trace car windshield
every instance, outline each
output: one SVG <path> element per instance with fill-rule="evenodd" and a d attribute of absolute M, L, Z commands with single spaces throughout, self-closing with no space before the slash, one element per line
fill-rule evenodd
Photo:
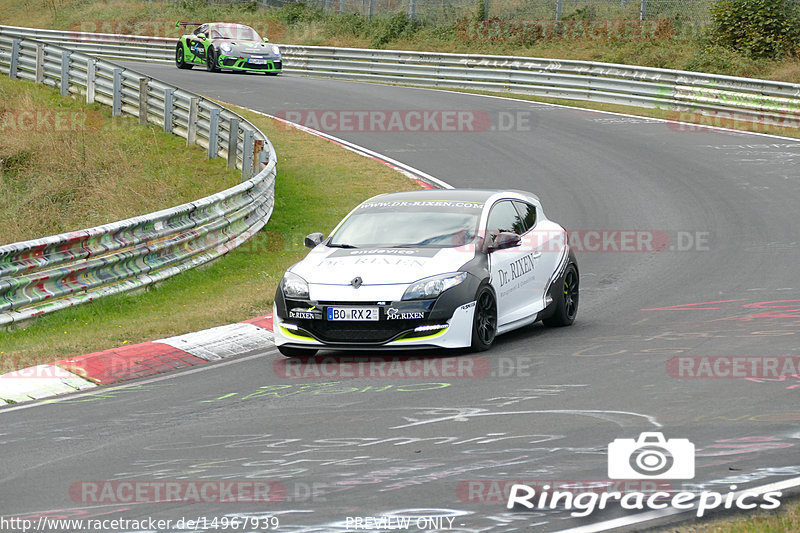
<path fill-rule="evenodd" d="M 225 39 L 243 41 L 261 41 L 261 38 L 255 30 L 247 26 L 235 24 L 215 24 L 211 30 L 211 39 Z"/>
<path fill-rule="evenodd" d="M 331 237 L 328 246 L 337 247 L 424 247 L 441 248 L 462 246 L 472 242 L 476 236 L 483 204 L 469 201 L 419 201 L 415 202 L 368 202 L 359 206 L 342 224 Z"/>

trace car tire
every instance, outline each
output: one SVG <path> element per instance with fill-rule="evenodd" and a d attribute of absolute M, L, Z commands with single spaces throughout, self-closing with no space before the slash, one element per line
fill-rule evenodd
<path fill-rule="evenodd" d="M 579 276 L 578 271 L 574 263 L 570 263 L 565 272 L 563 278 L 563 285 L 554 290 L 555 294 L 554 311 L 552 315 L 542 321 L 545 326 L 552 327 L 562 327 L 571 325 L 574 321 L 577 314 L 579 299 Z"/>
<path fill-rule="evenodd" d="M 264 73 L 268 76 L 278 76 L 279 74 L 279 72 L 277 71 L 269 71 Z"/>
<path fill-rule="evenodd" d="M 497 333 L 497 303 L 494 293 L 488 284 L 482 284 L 475 296 L 476 305 L 473 317 L 472 336 L 471 348 L 475 351 L 485 351 L 491 348 Z"/>
<path fill-rule="evenodd" d="M 175 60 L 177 68 L 182 69 L 191 69 L 193 64 L 185 63 L 185 54 L 184 47 L 183 43 L 178 43 L 176 50 Z"/>
<path fill-rule="evenodd" d="M 287 357 L 300 358 L 308 358 L 313 356 L 319 351 L 315 349 L 310 349 L 298 348 L 290 347 L 278 346 L 278 349 L 281 354 Z"/>
<path fill-rule="evenodd" d="M 213 46 L 209 46 L 206 55 L 206 65 L 207 71 L 212 72 L 218 72 L 221 70 L 217 64 L 217 56 Z"/>

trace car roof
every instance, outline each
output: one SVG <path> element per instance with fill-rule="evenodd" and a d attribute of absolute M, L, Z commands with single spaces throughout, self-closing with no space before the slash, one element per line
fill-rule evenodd
<path fill-rule="evenodd" d="M 538 201 L 536 195 L 525 191 L 509 190 L 483 189 L 425 189 L 383 194 L 372 198 L 366 201 L 372 201 L 376 200 L 385 201 L 424 201 L 428 200 L 449 201 L 466 201 L 486 203 L 497 198 L 505 197 L 514 198 L 529 198 Z"/>

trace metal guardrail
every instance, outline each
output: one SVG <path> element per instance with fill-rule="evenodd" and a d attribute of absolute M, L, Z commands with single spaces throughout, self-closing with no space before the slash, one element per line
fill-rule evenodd
<path fill-rule="evenodd" d="M 501 56 L 286 45 L 281 45 L 284 72 L 310 76 L 442 88 L 466 89 L 527 94 L 536 96 L 721 115 L 725 118 L 795 128 L 800 127 L 800 85 L 788 83 L 675 70 L 583 61 Z M 90 50 L 108 57 L 141 61 L 172 62 L 177 39 L 155 37 L 67 32 L 0 26 L 0 35 L 31 35 L 38 39 L 57 41 L 76 50 Z"/>
<path fill-rule="evenodd" d="M 265 225 L 272 213 L 277 159 L 271 144 L 264 134 L 250 122 L 233 112 L 198 95 L 174 87 L 113 63 L 55 45 L 10 34 L 3 28 L 0 32 L 0 72 L 12 78 L 33 81 L 60 89 L 61 94 L 85 97 L 87 102 L 100 102 L 111 107 L 113 116 L 137 116 L 141 124 L 156 123 L 166 131 L 187 139 L 187 144 L 198 144 L 207 149 L 209 157 L 225 157 L 229 168 L 241 168 L 243 182 L 224 191 L 180 206 L 106 225 L 28 241 L 0 246 L 0 325 L 6 325 L 112 294 L 140 288 L 217 258 L 245 242 Z"/>

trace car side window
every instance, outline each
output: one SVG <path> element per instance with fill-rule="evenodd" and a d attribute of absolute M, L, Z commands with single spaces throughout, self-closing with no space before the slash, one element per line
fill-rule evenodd
<path fill-rule="evenodd" d="M 501 232 L 510 232 L 520 234 L 524 232 L 524 224 L 517 211 L 511 201 L 501 201 L 493 206 L 488 217 L 487 228 L 487 234 L 492 234 L 496 235 Z"/>
<path fill-rule="evenodd" d="M 196 36 L 200 34 L 201 33 L 207 34 L 208 27 L 206 26 L 208 25 L 202 25 L 200 26 L 192 33 Z"/>
<path fill-rule="evenodd" d="M 526 202 L 514 200 L 514 204 L 522 220 L 524 228 L 523 233 L 528 231 L 535 226 L 537 215 L 535 206 Z"/>

